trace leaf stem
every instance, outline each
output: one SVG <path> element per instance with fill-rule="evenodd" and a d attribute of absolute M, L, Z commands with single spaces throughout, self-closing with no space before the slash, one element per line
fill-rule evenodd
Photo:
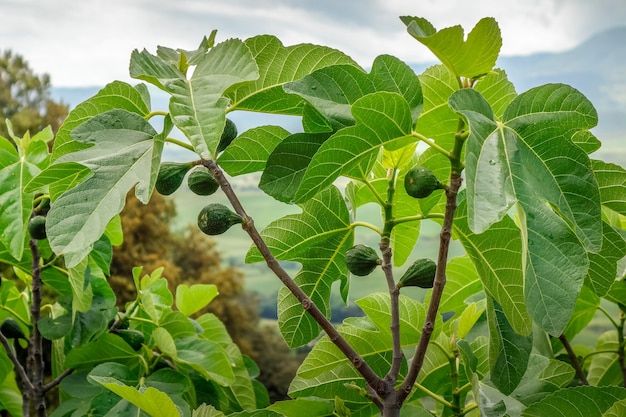
<path fill-rule="evenodd" d="M 159 110 L 157 111 L 152 111 L 150 112 L 146 115 L 144 117 L 145 120 L 149 120 L 153 117 L 158 116 L 167 116 L 169 113 L 167 111 Z"/>
<path fill-rule="evenodd" d="M 283 268 L 272 254 L 267 245 L 255 227 L 253 219 L 247 214 L 221 169 L 214 160 L 206 160 L 202 163 L 213 172 L 215 178 L 236 212 L 244 219 L 242 227 L 248 234 L 262 255 L 270 269 L 298 300 L 304 309 L 320 326 L 328 336 L 330 341 L 335 344 L 350 361 L 358 372 L 362 375 L 368 385 L 382 398 L 389 394 L 384 382 L 337 330 L 314 303 Z"/>
<path fill-rule="evenodd" d="M 394 226 L 403 223 L 415 221 L 420 221 L 428 219 L 436 218 L 440 218 L 442 219 L 444 218 L 444 214 L 440 213 L 429 213 L 431 214 L 424 215 L 420 215 L 408 216 L 400 218 L 394 219 Z"/>
<path fill-rule="evenodd" d="M 365 227 L 372 230 L 377 233 L 377 234 L 382 235 L 383 232 L 382 229 L 370 223 L 362 221 L 356 221 L 352 223 L 351 222 L 350 228 L 355 228 L 359 226 L 364 227 Z"/>
<path fill-rule="evenodd" d="M 448 401 L 444 398 L 436 393 L 430 390 L 424 386 L 416 382 L 415 381 L 414 385 L 416 388 L 426 394 L 434 400 L 445 406 L 449 408 L 452 408 L 452 403 Z"/>
<path fill-rule="evenodd" d="M 617 329 L 620 327 L 618 323 L 617 323 L 606 309 L 600 305 L 598 305 L 597 309 L 604 314 L 614 327 Z"/>
<path fill-rule="evenodd" d="M 565 334 L 560 334 L 559 339 L 563 345 L 570 359 L 573 368 L 581 381 L 585 385 L 589 385 L 589 383 L 579 361 L 577 356 L 572 348 L 570 343 Z"/>
<path fill-rule="evenodd" d="M 412 135 L 428 145 L 430 147 L 436 150 L 448 158 L 452 158 L 452 153 L 446 149 L 442 147 L 433 140 L 425 136 L 418 132 L 412 132 Z"/>
<path fill-rule="evenodd" d="M 194 148 L 189 144 L 181 141 L 174 138 L 169 137 L 165 139 L 165 143 L 166 142 L 178 145 L 179 146 L 190 151 L 195 152 Z"/>

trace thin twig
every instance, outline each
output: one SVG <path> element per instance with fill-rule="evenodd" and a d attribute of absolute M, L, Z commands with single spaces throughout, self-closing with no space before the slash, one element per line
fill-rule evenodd
<path fill-rule="evenodd" d="M 33 393 L 32 397 L 35 407 L 36 412 L 39 417 L 46 417 L 45 391 L 44 388 L 44 365 L 42 336 L 38 328 L 38 326 L 41 316 L 42 286 L 40 260 L 41 258 L 36 239 L 31 238 L 29 244 L 32 255 L 31 273 L 32 275 L 31 290 L 32 294 L 31 311 L 31 316 L 33 325 L 30 339 L 29 350 L 27 363 L 32 365 L 30 371 L 33 388 Z"/>
<path fill-rule="evenodd" d="M 570 361 L 577 375 L 584 385 L 590 385 L 583 370 L 581 366 L 577 356 L 571 346 L 565 334 L 560 334 L 559 339 L 563 345 L 570 359 Z"/>
<path fill-rule="evenodd" d="M 70 368 L 65 370 L 60 374 L 53 380 L 51 381 L 43 387 L 44 391 L 46 392 L 52 389 L 58 385 L 64 378 L 68 376 L 74 372 L 74 368 Z"/>
<path fill-rule="evenodd" d="M 34 389 L 33 385 L 28 377 L 24 368 L 18 359 L 8 341 L 6 337 L 0 332 L 0 342 L 3 346 L 9 358 L 13 364 L 15 370 L 17 375 L 22 383 L 28 391 L 32 393 Z"/>
<path fill-rule="evenodd" d="M 255 227 L 253 219 L 247 214 L 237 196 L 220 168 L 214 160 L 204 161 L 205 166 L 211 170 L 215 178 L 236 212 L 244 219 L 242 227 L 248 234 L 265 260 L 269 268 L 298 300 L 304 309 L 320 326 L 328 336 L 330 341 L 335 344 L 350 361 L 358 372 L 362 375 L 368 385 L 380 396 L 387 396 L 386 384 L 372 369 L 366 362 L 341 335 L 314 303 L 281 266 L 273 255 Z"/>

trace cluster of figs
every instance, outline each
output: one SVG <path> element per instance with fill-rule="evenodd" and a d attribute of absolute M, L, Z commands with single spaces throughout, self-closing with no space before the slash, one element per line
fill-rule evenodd
<path fill-rule="evenodd" d="M 156 183 L 156 190 L 163 195 L 170 195 L 178 189 L 186 176 L 189 189 L 196 194 L 202 196 L 207 196 L 216 192 L 219 187 L 217 180 L 206 166 L 192 162 L 179 163 L 175 162 L 165 162 L 161 164 Z M 224 233 L 233 225 L 243 223 L 243 218 L 221 203 L 210 203 L 203 207 L 198 216 L 197 222 L 200 230 L 207 235 L 218 235 Z M 409 196 L 420 199 L 430 196 L 435 190 L 444 188 L 432 171 L 425 167 L 417 166 L 407 171 L 404 180 L 404 188 Z M 357 244 L 348 250 L 345 255 L 345 262 L 350 273 L 357 276 L 365 276 L 371 274 L 382 262 L 374 248 L 361 244 Z M 432 259 L 422 258 L 415 261 L 410 265 L 397 283 L 398 288 L 411 286 L 425 288 L 432 288 L 434 281 L 437 265 Z M 218 152 L 223 151 L 237 135 L 236 124 L 227 118 L 225 128 L 218 146 Z"/>
<path fill-rule="evenodd" d="M 420 199 L 428 197 L 436 190 L 444 188 L 433 172 L 428 168 L 421 166 L 417 166 L 412 168 L 405 174 L 404 185 L 405 190 L 409 196 Z M 414 261 L 406 270 L 396 284 L 397 288 L 408 287 L 433 288 L 437 265 L 433 260 L 426 258 L 421 258 Z M 382 262 L 375 249 L 366 245 L 358 244 L 348 250 L 345 255 L 345 262 L 350 273 L 356 276 L 366 276 L 372 273 Z"/>
<path fill-rule="evenodd" d="M 208 196 L 214 194 L 219 189 L 219 184 L 214 176 L 206 166 L 192 162 L 162 162 L 160 167 L 155 186 L 156 190 L 163 195 L 169 195 L 175 192 L 182 184 L 186 176 L 188 188 L 198 196 Z M 232 226 L 243 222 L 243 218 L 221 203 L 212 203 L 203 207 L 199 213 L 197 221 L 199 229 L 207 235 L 218 235 L 224 233 Z M 233 140 L 237 135 L 237 128 L 234 122 L 227 118 L 225 126 L 217 150 L 219 152 L 223 151 Z"/>

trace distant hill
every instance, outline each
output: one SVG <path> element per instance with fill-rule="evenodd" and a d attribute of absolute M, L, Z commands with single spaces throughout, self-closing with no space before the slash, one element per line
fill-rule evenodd
<path fill-rule="evenodd" d="M 556 82 L 568 84 L 579 90 L 591 100 L 599 114 L 599 124 L 593 131 L 605 145 L 601 157 L 624 165 L 626 161 L 626 44 L 626 26 L 613 28 L 595 35 L 576 47 L 567 51 L 558 53 L 545 53 L 511 57 L 501 57 L 497 63 L 498 67 L 504 69 L 519 93 L 543 84 Z M 258 124 L 278 123 L 293 131 L 300 129 L 298 118 L 280 118 L 276 120 L 274 116 L 251 114 L 232 114 L 241 132 Z M 72 107 L 95 94 L 101 87 L 52 87 L 53 99 L 63 101 Z M 167 109 L 167 95 L 154 89 L 153 108 Z M 428 65 L 422 63 L 411 65 L 417 73 L 422 72 Z M 177 155 L 168 155 L 175 159 Z"/>

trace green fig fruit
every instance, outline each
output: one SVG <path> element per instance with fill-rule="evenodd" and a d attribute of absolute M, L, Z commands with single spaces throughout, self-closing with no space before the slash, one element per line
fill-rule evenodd
<path fill-rule="evenodd" d="M 437 189 L 442 188 L 442 185 L 432 171 L 424 167 L 415 167 L 406 172 L 404 183 L 406 193 L 415 198 L 424 198 L 430 195 Z"/>
<path fill-rule="evenodd" d="M 224 205 L 217 203 L 211 203 L 203 208 L 199 213 L 197 222 L 198 226 L 202 232 L 208 235 L 218 235 L 224 233 L 232 226 L 243 222 L 242 217 L 232 211 Z"/>
<path fill-rule="evenodd" d="M 345 255 L 345 261 L 349 271 L 353 274 L 359 276 L 365 276 L 370 274 L 381 262 L 381 261 L 374 249 L 368 246 L 360 244 L 357 244 L 348 250 Z"/>
<path fill-rule="evenodd" d="M 187 172 L 193 166 L 189 163 L 165 162 L 161 163 L 155 186 L 158 192 L 163 195 L 170 195 L 178 189 L 182 183 Z"/>
<path fill-rule="evenodd" d="M 204 196 L 210 195 L 216 192 L 219 187 L 218 183 L 209 170 L 204 165 L 198 165 L 192 169 L 187 179 L 187 183 L 190 190 L 197 195 Z"/>
<path fill-rule="evenodd" d="M 405 272 L 397 283 L 397 287 L 400 288 L 408 286 L 414 286 L 422 288 L 432 288 L 434 283 L 435 275 L 437 266 L 435 262 L 430 259 L 424 258 L 415 261 Z"/>
<path fill-rule="evenodd" d="M 236 125 L 231 119 L 227 118 L 226 119 L 225 127 L 221 136 L 220 141 L 218 145 L 217 151 L 220 152 L 226 149 L 230 144 L 237 136 L 238 133 Z"/>

